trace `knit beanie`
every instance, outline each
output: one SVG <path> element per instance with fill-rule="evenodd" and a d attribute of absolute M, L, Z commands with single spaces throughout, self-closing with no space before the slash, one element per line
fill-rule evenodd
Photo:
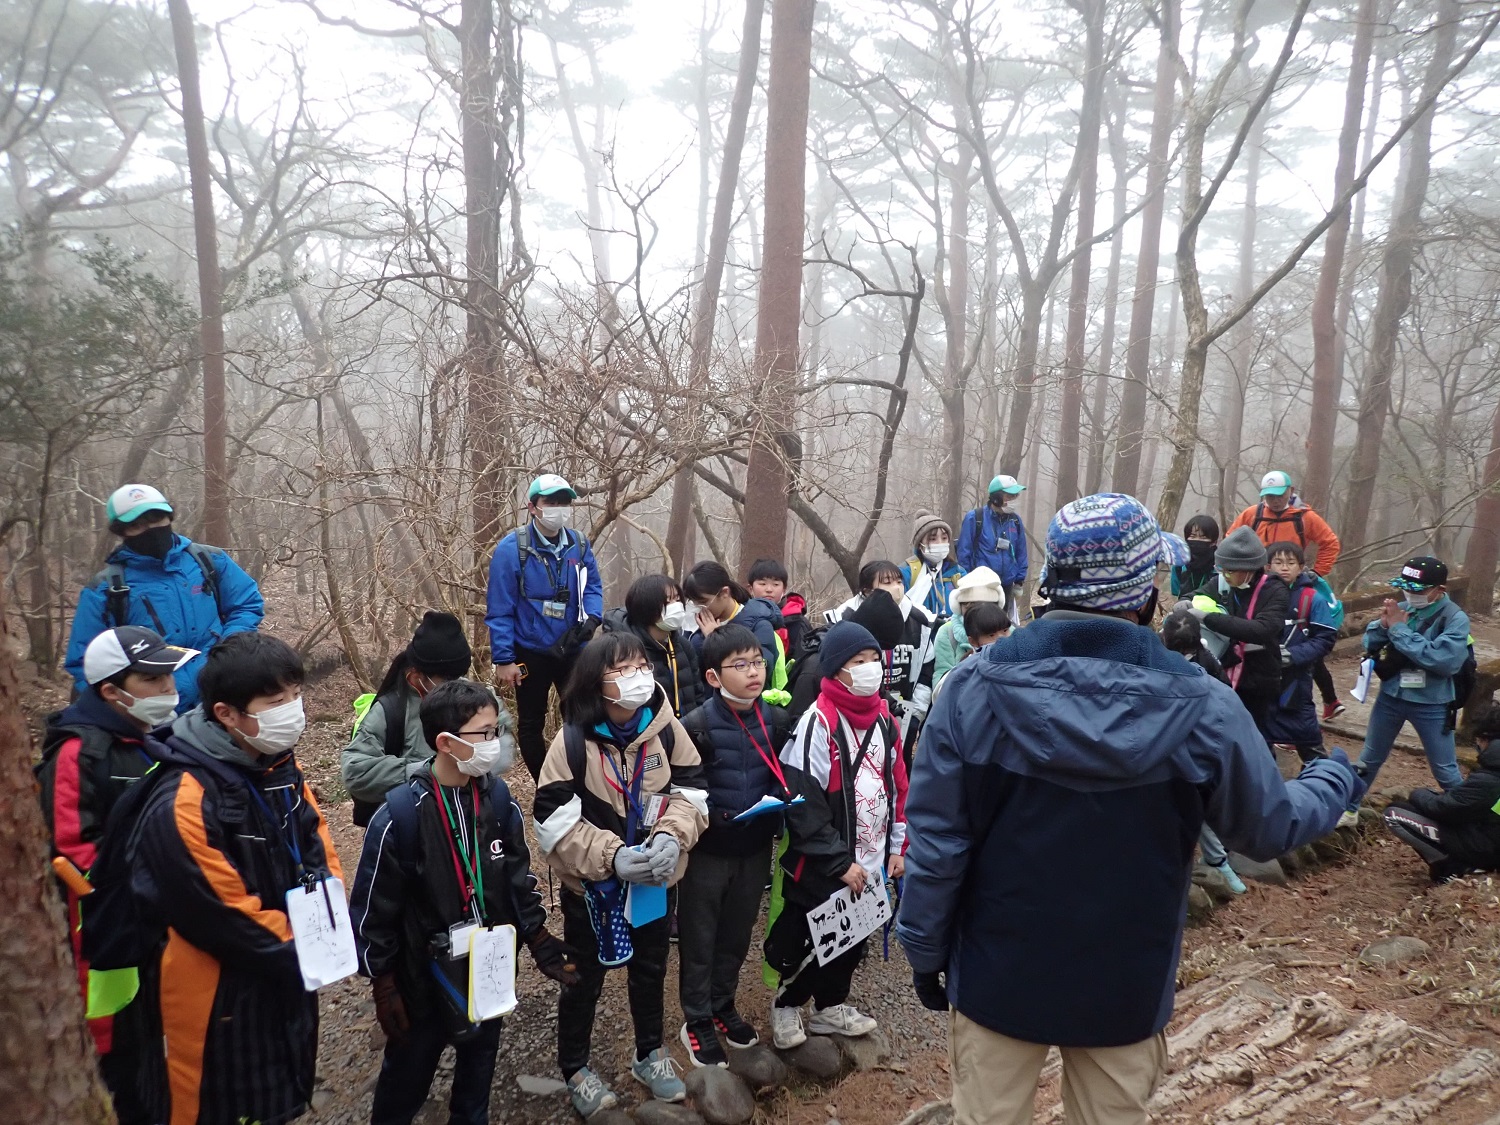
<path fill-rule="evenodd" d="M 425 613 L 406 650 L 411 663 L 419 672 L 448 679 L 455 679 L 468 674 L 472 660 L 472 652 L 461 623 L 454 614 L 430 610 Z"/>
<path fill-rule="evenodd" d="M 954 595 L 956 605 L 968 605 L 983 602 L 1001 603 L 1004 599 L 1001 577 L 991 568 L 984 566 L 979 566 L 968 572 L 956 581 Z"/>
<path fill-rule="evenodd" d="M 1215 552 L 1215 562 L 1221 571 L 1257 571 L 1264 568 L 1268 560 L 1266 546 L 1249 526 L 1243 526 L 1234 530 L 1219 543 Z"/>
<path fill-rule="evenodd" d="M 913 526 L 912 541 L 913 549 L 919 553 L 921 544 L 930 532 L 940 529 L 947 533 L 951 544 L 953 536 L 950 525 L 939 516 L 925 509 L 919 509 L 915 515 Z"/>
<path fill-rule="evenodd" d="M 1158 565 L 1183 565 L 1189 557 L 1185 542 L 1176 535 L 1161 531 L 1154 517 L 1137 499 L 1125 494 L 1104 493 L 1085 497 L 1065 505 L 1051 520 L 1045 542 L 1046 561 L 1040 588 L 1051 603 L 1105 611 L 1134 611 L 1146 605 L 1152 594 Z"/>
<path fill-rule="evenodd" d="M 879 652 L 883 649 L 869 629 L 855 621 L 845 619 L 830 627 L 823 638 L 818 654 L 824 678 L 834 678 L 855 655 L 867 649 Z"/>
<path fill-rule="evenodd" d="M 904 630 L 905 619 L 900 608 L 887 590 L 876 589 L 867 594 L 859 607 L 847 614 L 845 619 L 863 626 L 875 640 L 880 650 L 890 650 L 900 643 Z"/>

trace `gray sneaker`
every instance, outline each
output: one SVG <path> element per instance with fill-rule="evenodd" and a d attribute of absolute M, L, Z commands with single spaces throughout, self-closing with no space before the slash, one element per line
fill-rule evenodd
<path fill-rule="evenodd" d="M 650 1090 L 653 1098 L 665 1102 L 681 1102 L 687 1097 L 684 1082 L 677 1076 L 676 1065 L 664 1047 L 657 1047 L 645 1059 L 634 1062 L 631 1069 L 632 1075 Z"/>
<path fill-rule="evenodd" d="M 588 1067 L 584 1067 L 575 1073 L 567 1082 L 573 1107 L 582 1117 L 586 1119 L 603 1110 L 615 1107 L 619 1104 L 619 1099 L 609 1087 Z"/>

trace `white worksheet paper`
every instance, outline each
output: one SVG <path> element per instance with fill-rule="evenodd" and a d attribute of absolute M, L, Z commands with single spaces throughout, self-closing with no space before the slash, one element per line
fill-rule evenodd
<path fill-rule="evenodd" d="M 866 880 L 865 889 L 857 898 L 848 887 L 842 887 L 819 906 L 807 912 L 809 927 L 819 965 L 825 965 L 883 926 L 892 917 L 884 877 L 878 872 Z"/>
<path fill-rule="evenodd" d="M 518 1003 L 515 991 L 516 961 L 516 931 L 513 925 L 476 929 L 472 936 L 469 949 L 469 1019 L 476 1023 L 506 1015 L 513 1011 Z"/>
<path fill-rule="evenodd" d="M 343 884 L 340 879 L 330 876 L 308 887 L 296 886 L 286 893 L 286 909 L 293 935 L 295 948 L 306 991 L 313 991 L 351 975 L 359 969 L 353 931 Z"/>

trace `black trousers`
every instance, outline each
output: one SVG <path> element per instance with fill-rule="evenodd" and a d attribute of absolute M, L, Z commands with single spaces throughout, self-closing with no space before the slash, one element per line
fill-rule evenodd
<path fill-rule="evenodd" d="M 734 1009 L 740 972 L 749 950 L 753 930 L 770 867 L 770 847 L 745 857 L 725 857 L 694 850 L 679 889 L 678 913 L 680 1000 L 686 1021 L 707 1020 L 717 1014 Z"/>
<path fill-rule="evenodd" d="M 516 689 L 517 723 L 517 741 L 522 758 L 534 781 L 538 778 L 547 752 L 544 730 L 550 703 L 550 693 L 555 686 L 560 697 L 571 669 L 571 662 L 561 660 L 547 653 L 517 648 L 515 662 L 526 665 L 527 673 Z"/>
<path fill-rule="evenodd" d="M 374 1095 L 371 1125 L 410 1125 L 426 1101 L 442 1053 L 449 1040 L 443 1021 L 435 1014 L 413 1022 L 409 1034 L 399 1046 L 387 1041 Z M 481 1023 L 479 1034 L 455 1046 L 456 1056 L 449 1105 L 449 1125 L 488 1125 L 490 1094 L 503 1021 L 498 1018 Z"/>
<path fill-rule="evenodd" d="M 775 1000 L 775 1007 L 800 1007 L 811 998 L 819 1010 L 847 1001 L 855 972 L 863 958 L 868 941 L 868 937 L 824 965 L 819 965 L 815 957 L 807 961 L 790 981 L 785 978 Z M 776 920 L 774 939 L 768 934 L 768 943 L 773 940 L 784 948 L 800 947 L 805 943 L 807 949 L 811 949 L 811 936 L 806 917 L 806 909 L 789 900 Z"/>
<path fill-rule="evenodd" d="M 579 984 L 562 986 L 558 1004 L 557 1030 L 559 1066 L 565 1081 L 589 1063 L 594 1020 L 607 969 L 599 963 L 597 940 L 582 896 L 564 888 L 561 895 L 564 941 L 578 953 Z M 670 944 L 669 925 L 676 890 L 670 892 L 667 916 L 631 931 L 633 954 L 626 966 L 629 1003 L 635 1034 L 637 1060 L 663 1045 L 664 989 Z"/>

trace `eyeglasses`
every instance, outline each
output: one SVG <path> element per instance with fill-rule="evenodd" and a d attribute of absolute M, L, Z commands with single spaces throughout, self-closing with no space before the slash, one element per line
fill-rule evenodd
<path fill-rule="evenodd" d="M 617 682 L 630 675 L 642 672 L 651 672 L 651 666 L 646 663 L 640 663 L 607 672 L 602 677 L 605 682 Z"/>
<path fill-rule="evenodd" d="M 739 674 L 763 671 L 767 666 L 767 662 L 762 658 L 747 660 L 740 660 L 723 665 L 724 669 L 732 670 Z"/>
<path fill-rule="evenodd" d="M 499 729 L 496 725 L 482 730 L 461 730 L 457 732 L 458 736 L 465 738 L 473 737 L 478 738 L 482 741 L 491 741 L 497 739 L 499 735 Z"/>

